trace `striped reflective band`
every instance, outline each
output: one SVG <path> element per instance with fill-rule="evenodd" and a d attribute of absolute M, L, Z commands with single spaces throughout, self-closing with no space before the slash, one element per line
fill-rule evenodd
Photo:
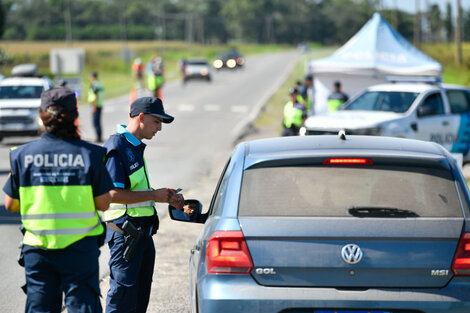
<path fill-rule="evenodd" d="M 77 213 L 62 213 L 40 214 L 34 214 L 22 215 L 22 220 L 44 219 L 67 219 L 92 218 L 96 216 L 96 211 L 91 211 L 93 212 Z"/>
<path fill-rule="evenodd" d="M 153 206 L 155 205 L 155 201 L 145 201 L 136 203 L 128 204 L 123 204 L 111 205 L 108 210 L 114 210 L 129 209 L 143 207 Z"/>
<path fill-rule="evenodd" d="M 38 236 L 53 235 L 75 235 L 86 234 L 100 225 L 101 221 L 98 221 L 98 223 L 92 227 L 84 228 L 61 229 L 43 230 L 32 230 L 28 228 L 27 231 L 32 233 Z"/>

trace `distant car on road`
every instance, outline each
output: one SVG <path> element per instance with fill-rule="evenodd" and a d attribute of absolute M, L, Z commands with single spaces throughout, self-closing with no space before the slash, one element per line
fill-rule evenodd
<path fill-rule="evenodd" d="M 245 64 L 245 60 L 241 53 L 237 50 L 231 50 L 229 51 L 218 55 L 213 62 L 213 67 L 218 70 L 224 68 L 232 69 L 241 68 Z"/>
<path fill-rule="evenodd" d="M 403 83 L 398 82 L 372 86 L 357 94 L 344 105 L 343 109 L 333 113 L 310 116 L 304 123 L 307 135 L 331 134 L 343 129 L 349 134 L 390 136 L 417 139 L 437 142 L 453 153 L 463 154 L 463 162 L 470 162 L 470 89 L 463 86 L 434 83 Z"/>
<path fill-rule="evenodd" d="M 196 200 L 186 200 L 198 204 L 199 209 L 192 218 L 169 206 L 169 214 L 173 220 L 205 223 L 190 255 L 190 277 L 191 311 L 195 313 L 233 312 L 282 313 L 300 312 L 331 313 L 337 312 L 414 313 L 470 312 L 470 194 L 463 176 L 454 159 L 442 146 L 434 143 L 408 139 L 371 136 L 349 136 L 342 133 L 338 136 L 308 136 L 273 138 L 239 144 L 223 170 L 207 213 L 198 214 L 202 205 Z"/>
<path fill-rule="evenodd" d="M 204 79 L 211 82 L 211 71 L 210 66 L 206 58 L 198 57 L 188 59 L 185 68 L 183 81 L 186 82 L 191 79 Z"/>
<path fill-rule="evenodd" d="M 40 105 L 41 94 L 45 90 L 52 88 L 53 84 L 49 78 L 37 75 L 37 66 L 33 64 L 23 64 L 13 68 L 12 73 L 13 77 L 8 77 L 0 80 L 0 140 L 6 137 L 17 136 L 34 136 L 38 135 L 42 124 L 39 118 L 38 109 Z"/>

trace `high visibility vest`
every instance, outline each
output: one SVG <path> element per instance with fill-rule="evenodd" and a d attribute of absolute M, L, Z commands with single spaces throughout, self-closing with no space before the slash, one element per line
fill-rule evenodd
<path fill-rule="evenodd" d="M 20 208 L 22 223 L 26 230 L 23 241 L 24 245 L 37 246 L 49 249 L 62 249 L 79 240 L 87 236 L 95 236 L 100 235 L 104 231 L 95 208 L 92 190 L 91 186 L 33 186 L 29 187 L 20 187 Z"/>
<path fill-rule="evenodd" d="M 337 111 L 340 106 L 344 103 L 344 101 L 339 99 L 328 99 L 327 104 L 328 102 L 328 112 L 331 113 Z"/>
<path fill-rule="evenodd" d="M 88 103 L 93 103 L 96 99 L 97 101 L 97 107 L 101 108 L 103 104 L 104 96 L 104 88 L 102 84 L 98 81 L 94 81 L 90 86 L 89 90 L 88 91 Z"/>
<path fill-rule="evenodd" d="M 337 111 L 340 106 L 347 101 L 348 97 L 344 94 L 340 92 L 336 91 L 329 96 L 327 103 L 328 105 L 328 112 L 331 113 Z"/>
<path fill-rule="evenodd" d="M 143 202 L 129 204 L 111 203 L 109 208 L 104 213 L 104 221 L 111 221 L 120 218 L 126 214 L 132 217 L 147 217 L 155 215 L 154 201 L 145 201 Z M 148 175 L 146 170 L 146 166 L 144 166 L 129 176 L 131 186 L 130 190 L 135 191 L 144 190 L 151 190 L 147 179 Z"/>
<path fill-rule="evenodd" d="M 288 128 L 291 128 L 292 126 L 301 127 L 303 122 L 303 118 L 302 117 L 303 113 L 301 109 L 295 107 L 293 102 L 291 101 L 290 101 L 285 104 L 284 109 L 284 126 Z"/>
<path fill-rule="evenodd" d="M 21 219 L 26 231 L 23 240 L 23 244 L 50 249 L 62 249 L 88 236 L 97 236 L 103 233 L 104 229 L 101 224 L 99 216 L 95 209 L 93 189 L 88 178 L 93 166 L 90 164 L 89 160 L 104 158 L 104 150 L 100 147 L 95 147 L 97 154 L 79 145 L 75 146 L 60 141 L 50 142 L 59 150 L 55 155 L 40 149 L 44 146 L 44 141 L 38 145 L 39 139 L 23 146 L 11 152 L 12 171 L 18 171 L 14 175 L 19 175 L 20 184 L 18 190 L 19 194 Z M 51 169 L 57 167 L 57 171 Z"/>
<path fill-rule="evenodd" d="M 157 83 L 155 75 L 154 76 L 153 73 L 147 75 L 147 79 L 148 89 L 151 90 L 155 90 L 157 86 Z"/>
<path fill-rule="evenodd" d="M 142 190 L 143 191 L 151 189 L 148 177 L 146 162 L 142 154 L 141 158 L 135 154 L 132 163 L 129 163 L 128 156 L 120 154 L 122 153 L 126 154 L 126 152 L 120 151 L 119 146 L 124 144 L 120 140 L 127 140 L 121 135 L 117 134 L 108 139 L 112 142 L 108 151 L 116 150 L 121 158 L 121 161 L 128 176 L 130 185 L 128 189 L 134 191 Z M 105 221 L 111 221 L 120 218 L 126 214 L 132 217 L 147 217 L 155 215 L 154 201 L 145 201 L 143 202 L 129 204 L 111 203 L 110 207 L 104 212 L 103 216 Z M 135 164 L 138 163 L 138 168 L 129 173 L 130 164 Z M 126 143 L 126 151 L 127 151 L 128 147 Z M 109 143 L 107 142 L 105 146 Z"/>

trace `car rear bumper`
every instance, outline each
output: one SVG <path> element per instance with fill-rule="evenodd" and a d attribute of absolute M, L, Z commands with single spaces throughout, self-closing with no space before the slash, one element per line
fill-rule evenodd
<path fill-rule="evenodd" d="M 259 285 L 248 275 L 208 275 L 199 283 L 198 292 L 199 313 L 225 312 L 264 313 L 282 312 L 287 309 L 291 312 L 309 312 L 313 313 L 317 310 L 355 309 L 370 310 L 386 310 L 390 312 L 397 310 L 407 310 L 411 312 L 428 313 L 441 313 L 445 312 L 462 313 L 470 313 L 470 278 L 453 278 L 452 283 L 441 289 L 378 289 L 356 290 L 340 290 L 333 288 L 296 288 L 264 287 Z"/>

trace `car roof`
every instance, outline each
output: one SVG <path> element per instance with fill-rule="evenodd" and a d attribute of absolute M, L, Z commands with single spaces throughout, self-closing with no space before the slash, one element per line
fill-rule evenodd
<path fill-rule="evenodd" d="M 449 89 L 453 89 L 470 90 L 467 87 L 458 85 L 450 84 L 437 84 L 415 83 L 388 83 L 386 84 L 380 84 L 371 86 L 366 89 L 369 91 L 387 91 L 394 92 L 392 91 L 407 92 L 416 92 L 420 93 L 429 91 L 434 90 Z"/>
<path fill-rule="evenodd" d="M 346 139 L 342 140 L 336 135 L 318 135 L 312 136 L 280 137 L 257 140 L 245 143 L 245 156 L 252 164 L 269 159 L 282 159 L 329 156 L 335 155 L 340 156 L 351 155 L 360 156 L 401 157 L 411 159 L 426 159 L 430 161 L 437 161 L 447 158 L 448 154 L 442 147 L 435 143 L 411 139 L 380 136 L 370 136 L 346 135 Z"/>
<path fill-rule="evenodd" d="M 42 77 L 10 77 L 0 80 L 0 86 L 20 86 L 22 85 L 27 86 L 42 86 L 46 83 L 46 79 Z"/>

